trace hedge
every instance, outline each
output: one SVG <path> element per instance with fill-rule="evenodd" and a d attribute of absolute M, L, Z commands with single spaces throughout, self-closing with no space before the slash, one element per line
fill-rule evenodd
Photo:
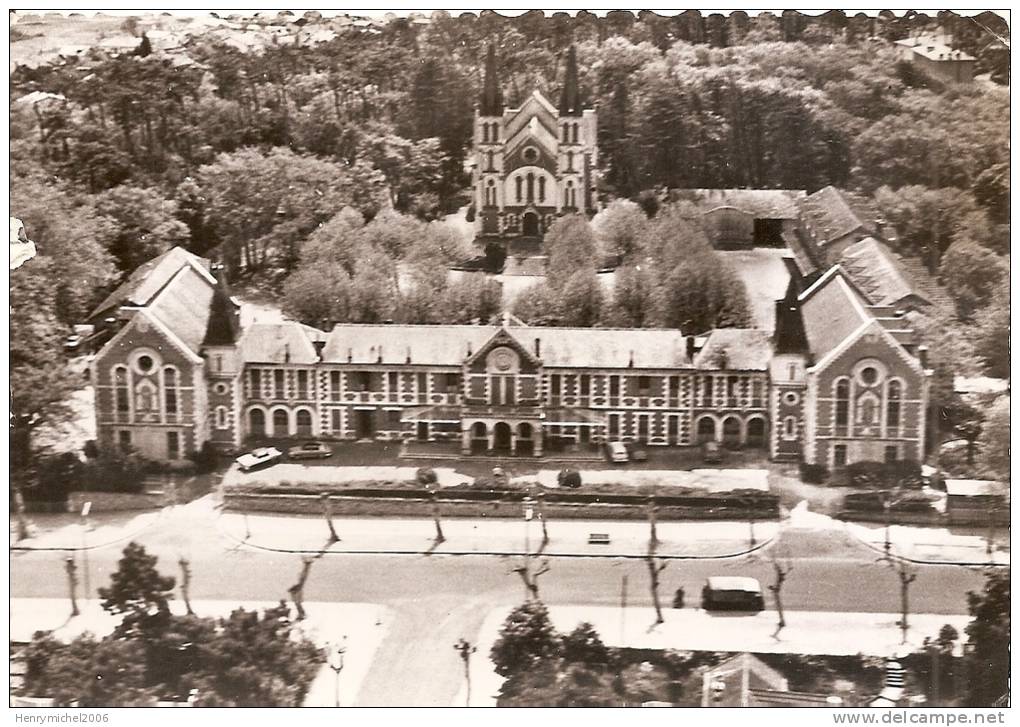
<path fill-rule="evenodd" d="M 851 487 L 874 489 L 888 489 L 898 487 L 910 489 L 920 489 L 923 485 L 920 462 L 909 460 L 899 460 L 891 462 L 863 461 L 850 464 L 846 468 L 848 483 Z"/>

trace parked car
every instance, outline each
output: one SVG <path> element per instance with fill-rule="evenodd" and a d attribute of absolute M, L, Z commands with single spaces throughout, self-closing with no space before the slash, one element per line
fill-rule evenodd
<path fill-rule="evenodd" d="M 612 463 L 627 463 L 629 460 L 629 454 L 623 442 L 615 441 L 617 442 L 608 442 L 605 446 L 605 451 L 607 460 Z"/>
<path fill-rule="evenodd" d="M 702 444 L 702 458 L 704 463 L 722 463 L 724 459 L 723 450 L 717 442 L 713 441 L 709 441 Z"/>
<path fill-rule="evenodd" d="M 235 460 L 241 470 L 246 472 L 258 468 L 271 465 L 281 460 L 283 454 L 277 449 L 273 447 L 264 447 L 256 449 L 237 458 Z"/>
<path fill-rule="evenodd" d="M 647 453 L 640 442 L 626 442 L 624 446 L 627 450 L 630 461 L 639 462 L 647 461 L 648 458 Z"/>
<path fill-rule="evenodd" d="M 77 354 L 85 339 L 81 335 L 75 334 L 71 334 L 65 338 L 63 346 L 65 351 L 70 354 Z"/>
<path fill-rule="evenodd" d="M 760 611 L 764 609 L 764 602 L 761 585 L 756 578 L 728 576 L 726 577 L 711 577 L 707 579 L 702 591 L 702 609 L 707 610 L 721 610 Z"/>
<path fill-rule="evenodd" d="M 563 469 L 558 473 L 557 480 L 560 487 L 571 488 L 580 488 L 582 483 L 580 474 L 577 470 L 569 469 Z"/>
<path fill-rule="evenodd" d="M 291 459 L 306 459 L 327 458 L 331 456 L 333 452 L 331 447 L 323 442 L 317 441 L 310 441 L 305 443 L 288 449 L 288 457 Z"/>

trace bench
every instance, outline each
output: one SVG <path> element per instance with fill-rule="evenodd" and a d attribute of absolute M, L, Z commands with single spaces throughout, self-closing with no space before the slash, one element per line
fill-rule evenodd
<path fill-rule="evenodd" d="M 588 539 L 588 544 L 595 545 L 606 545 L 610 544 L 610 535 L 607 533 L 590 533 Z"/>

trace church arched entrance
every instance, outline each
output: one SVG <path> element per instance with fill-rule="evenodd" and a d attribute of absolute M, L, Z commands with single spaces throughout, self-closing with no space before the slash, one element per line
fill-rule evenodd
<path fill-rule="evenodd" d="M 524 214 L 522 222 L 522 232 L 524 236 L 533 236 L 537 237 L 539 234 L 539 219 L 537 214 L 533 212 L 529 212 Z"/>

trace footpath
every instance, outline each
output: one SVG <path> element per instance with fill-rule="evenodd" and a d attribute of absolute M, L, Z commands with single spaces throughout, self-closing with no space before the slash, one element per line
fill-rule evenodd
<path fill-rule="evenodd" d="M 543 547 L 542 524 L 536 517 L 529 521 L 522 519 L 444 519 L 440 522 L 445 540 L 437 545 L 435 522 L 422 518 L 334 518 L 333 523 L 340 540 L 329 548 L 330 552 L 400 554 L 429 552 L 439 555 L 518 555 L 526 552 L 561 557 L 645 557 L 651 528 L 648 521 L 552 520 L 545 523 L 549 539 Z M 192 502 L 155 511 L 94 514 L 86 521 L 73 514 L 29 514 L 30 538 L 18 540 L 16 519 L 10 519 L 10 550 L 73 550 L 121 547 L 133 538 L 143 542 L 157 538 L 173 538 L 178 531 L 183 542 L 186 533 L 218 534 L 221 540 L 236 546 L 279 552 L 320 553 L 330 533 L 323 516 L 222 513 L 213 494 Z M 862 544 L 880 556 L 885 553 L 885 528 L 881 524 L 845 522 L 809 510 L 803 501 L 779 521 L 704 521 L 658 522 L 658 556 L 668 559 L 733 557 L 768 548 L 784 528 L 798 528 L 823 534 L 830 532 Z M 985 531 L 968 529 L 893 525 L 890 529 L 891 554 L 921 564 L 954 564 L 970 566 L 1009 566 L 1009 528 L 1000 528 L 990 553 Z"/>
<path fill-rule="evenodd" d="M 778 614 L 773 609 L 752 614 L 707 612 L 700 609 L 663 609 L 664 623 L 655 625 L 655 610 L 649 607 L 549 606 L 549 615 L 555 627 L 561 633 L 571 632 L 579 623 L 590 622 L 607 646 L 639 649 L 831 655 L 864 655 L 890 658 L 920 649 L 924 639 L 936 635 L 943 625 L 950 624 L 962 634 L 970 619 L 967 615 L 910 614 L 905 642 L 899 624 L 899 615 L 892 613 L 850 613 L 791 611 L 785 612 L 786 626 L 777 632 Z M 503 679 L 495 673 L 489 654 L 510 609 L 498 609 L 490 612 L 483 622 L 477 638 L 477 656 L 471 663 L 472 696 L 470 706 L 494 706 Z M 463 688 L 451 706 L 465 706 L 467 697 Z"/>
<path fill-rule="evenodd" d="M 304 602 L 307 617 L 299 624 L 300 631 L 320 647 L 334 651 L 339 647 L 344 649 L 343 666 L 339 678 L 326 662 L 321 668 L 310 688 L 303 705 L 309 707 L 331 707 L 336 705 L 338 690 L 340 706 L 354 706 L 358 692 L 391 621 L 389 609 L 377 604 Z M 104 611 L 98 600 L 79 601 L 80 616 L 71 617 L 69 600 L 65 599 L 33 599 L 15 598 L 10 601 L 11 642 L 29 642 L 36 631 L 50 631 L 58 640 L 69 641 L 86 632 L 101 637 L 111 633 L 119 622 L 119 618 Z M 194 613 L 203 617 L 226 617 L 236 608 L 263 609 L 279 605 L 273 602 L 197 601 L 191 603 Z M 170 605 L 173 612 L 184 615 L 184 604 L 175 598 Z"/>

